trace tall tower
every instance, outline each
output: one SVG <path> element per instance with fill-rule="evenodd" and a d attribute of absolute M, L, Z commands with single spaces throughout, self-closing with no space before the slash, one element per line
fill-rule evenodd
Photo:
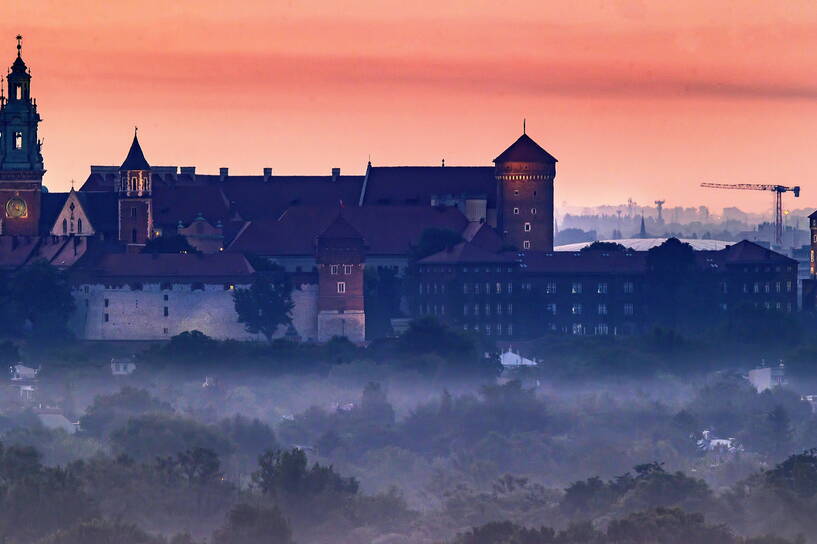
<path fill-rule="evenodd" d="M 31 76 L 22 57 L 22 36 L 17 35 L 17 56 L 7 76 L 8 99 L 0 93 L 0 234 L 19 235 L 37 235 L 41 203 L 42 178 L 45 171 L 41 151 L 41 142 L 37 136 L 38 125 L 41 120 L 37 110 L 36 101 L 32 100 L 30 90 Z"/>
<path fill-rule="evenodd" d="M 364 271 L 365 251 L 365 242 L 359 232 L 339 213 L 336 219 L 316 239 L 316 259 L 319 279 L 317 333 L 318 341 L 326 341 L 335 336 L 347 337 L 352 342 L 359 343 L 365 341 Z"/>
<path fill-rule="evenodd" d="M 552 251 L 554 235 L 554 192 L 553 185 L 555 177 L 557 160 L 535 142 L 523 130 L 523 135 L 494 160 L 498 195 L 498 227 L 506 243 L 520 250 L 531 251 Z"/>
<path fill-rule="evenodd" d="M 133 141 L 127 156 L 120 168 L 120 177 L 117 189 L 118 195 L 118 223 L 119 241 L 127 245 L 129 252 L 138 252 L 152 236 L 153 227 L 152 190 L 151 168 L 144 155 L 135 132 Z"/>

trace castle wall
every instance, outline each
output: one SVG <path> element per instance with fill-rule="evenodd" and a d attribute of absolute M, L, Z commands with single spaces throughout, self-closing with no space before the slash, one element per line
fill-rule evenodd
<path fill-rule="evenodd" d="M 365 340 L 365 313 L 362 311 L 346 311 L 342 312 L 327 310 L 319 312 L 317 318 L 318 333 L 317 340 L 320 342 L 325 342 L 336 336 L 344 336 L 350 341 L 354 343 L 363 343 Z"/>
<path fill-rule="evenodd" d="M 159 283 L 145 283 L 140 290 L 127 285 L 119 286 L 106 286 L 101 284 L 81 285 L 74 293 L 78 309 L 74 318 L 75 328 L 78 337 L 88 340 L 166 340 L 185 331 L 197 330 L 216 339 L 264 340 L 263 335 L 248 334 L 235 312 L 232 291 L 223 284 L 199 284 L 197 289 L 192 289 L 193 284 L 175 283 L 162 289 Z M 314 340 L 317 335 L 317 286 L 308 284 L 292 291 L 294 305 L 292 316 L 293 325 L 301 338 L 305 340 Z M 284 336 L 287 328 L 281 327 L 276 336 Z"/>

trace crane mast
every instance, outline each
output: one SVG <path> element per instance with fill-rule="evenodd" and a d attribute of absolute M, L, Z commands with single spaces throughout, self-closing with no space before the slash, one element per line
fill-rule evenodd
<path fill-rule="evenodd" d="M 777 247 L 782 247 L 783 221 L 782 194 L 786 192 L 793 192 L 795 197 L 799 197 L 800 190 L 800 186 L 789 187 L 780 185 L 770 184 L 747 184 L 749 183 L 733 184 L 709 183 L 701 183 L 701 187 L 710 188 L 726 189 L 749 190 L 771 191 L 775 193 L 774 241 Z"/>

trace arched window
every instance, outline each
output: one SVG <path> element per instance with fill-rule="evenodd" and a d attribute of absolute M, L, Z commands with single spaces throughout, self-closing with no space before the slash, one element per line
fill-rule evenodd
<path fill-rule="evenodd" d="M 80 234 L 84 233 L 83 232 L 83 224 L 81 218 L 79 218 L 77 222 L 77 232 Z"/>
<path fill-rule="evenodd" d="M 134 227 L 134 229 L 132 229 L 132 233 L 131 239 L 132 237 L 132 243 L 136 243 L 137 241 L 137 231 Z"/>
<path fill-rule="evenodd" d="M 68 230 L 67 219 L 63 219 L 62 226 L 62 231 L 64 235 L 67 235 Z"/>

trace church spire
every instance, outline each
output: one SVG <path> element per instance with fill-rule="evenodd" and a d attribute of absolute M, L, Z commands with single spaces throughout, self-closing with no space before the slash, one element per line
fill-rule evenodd
<path fill-rule="evenodd" d="M 128 153 L 120 168 L 120 171 L 144 171 L 152 169 L 145 157 L 138 139 L 138 127 L 134 127 L 134 135 L 132 143 Z"/>

